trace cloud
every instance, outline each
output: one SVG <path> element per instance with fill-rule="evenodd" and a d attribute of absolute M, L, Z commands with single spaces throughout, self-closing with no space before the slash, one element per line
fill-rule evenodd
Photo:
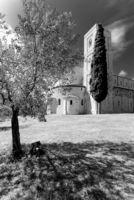
<path fill-rule="evenodd" d="M 115 6 L 118 2 L 118 0 L 108 0 L 107 2 L 107 6 L 110 7 L 111 7 Z"/>
<path fill-rule="evenodd" d="M 106 10 L 107 8 L 110 12 L 113 11 L 113 15 L 111 17 L 112 21 L 119 20 L 121 19 L 134 17 L 134 0 L 105 0 L 107 1 L 103 0 L 104 1 L 105 1 Z"/>
<path fill-rule="evenodd" d="M 113 51 L 114 55 L 116 58 L 120 56 L 127 48 L 132 42 L 131 40 L 126 40 L 126 36 L 128 32 L 134 25 L 134 24 L 130 18 L 116 21 L 111 24 L 107 26 L 108 29 L 111 33 L 111 39 Z"/>
<path fill-rule="evenodd" d="M 125 6 L 127 6 L 134 5 L 134 1 L 132 0 L 126 0 L 128 1 L 124 0 L 107 0 L 107 7 L 114 7 L 120 5 L 119 9 L 120 9 Z"/>
<path fill-rule="evenodd" d="M 126 71 L 122 70 L 121 70 L 118 75 L 124 77 L 126 77 L 128 74 Z"/>

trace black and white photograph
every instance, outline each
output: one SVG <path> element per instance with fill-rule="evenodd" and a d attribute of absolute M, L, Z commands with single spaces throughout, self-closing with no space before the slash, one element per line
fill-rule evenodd
<path fill-rule="evenodd" d="M 134 200 L 134 0 L 0 0 L 0 200 Z"/>

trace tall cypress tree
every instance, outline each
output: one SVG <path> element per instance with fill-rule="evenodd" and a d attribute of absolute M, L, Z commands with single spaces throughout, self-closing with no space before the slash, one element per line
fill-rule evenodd
<path fill-rule="evenodd" d="M 98 24 L 98 29 L 96 34 L 95 43 L 94 52 L 92 61 L 91 66 L 91 74 L 90 87 L 90 91 L 93 98 L 99 103 L 105 99 L 107 95 L 108 91 L 107 71 L 106 51 L 105 42 L 104 29 L 101 24 Z"/>

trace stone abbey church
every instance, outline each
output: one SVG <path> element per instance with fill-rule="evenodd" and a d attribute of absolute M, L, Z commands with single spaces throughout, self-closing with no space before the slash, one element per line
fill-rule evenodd
<path fill-rule="evenodd" d="M 91 72 L 91 63 L 93 55 L 95 42 L 96 32 L 97 34 L 98 25 L 96 24 L 84 35 L 84 62 L 82 67 L 82 71 L 80 73 L 83 81 L 68 85 L 61 85 L 61 84 L 57 86 L 52 89 L 53 93 L 51 100 L 51 104 L 48 105 L 47 112 L 49 114 L 61 114 L 59 115 L 66 114 L 98 114 L 98 107 L 96 101 L 92 97 L 90 93 L 90 84 Z M 101 102 L 101 113 L 134 113 L 134 81 L 125 77 L 121 77 L 113 74 L 113 64 L 111 40 L 111 35 L 108 30 L 104 29 L 105 40 L 107 52 L 107 67 L 108 89 L 108 94 L 104 101 Z M 76 75 L 77 77 L 77 72 Z"/>

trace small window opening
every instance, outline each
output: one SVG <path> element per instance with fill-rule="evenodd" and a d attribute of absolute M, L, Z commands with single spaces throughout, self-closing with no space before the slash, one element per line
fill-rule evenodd
<path fill-rule="evenodd" d="M 58 105 L 61 105 L 61 99 L 58 99 Z"/>
<path fill-rule="evenodd" d="M 70 105 L 74 104 L 73 103 L 72 99 L 71 101 L 70 99 Z"/>
<path fill-rule="evenodd" d="M 83 106 L 84 105 L 83 98 L 81 101 L 81 105 Z"/>
<path fill-rule="evenodd" d="M 116 92 L 117 96 L 118 94 L 118 89 Z"/>

